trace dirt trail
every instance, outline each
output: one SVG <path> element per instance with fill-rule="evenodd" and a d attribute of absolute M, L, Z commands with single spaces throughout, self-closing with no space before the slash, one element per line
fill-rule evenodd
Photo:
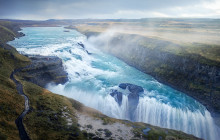
<path fill-rule="evenodd" d="M 28 113 L 29 109 L 29 101 L 28 97 L 24 94 L 23 89 L 23 87 L 21 83 L 14 78 L 14 75 L 15 73 L 20 71 L 22 69 L 16 69 L 11 73 L 10 78 L 11 79 L 15 82 L 16 86 L 16 88 L 19 94 L 24 97 L 25 101 L 25 108 L 23 112 L 21 114 L 15 121 L 16 124 L 18 128 L 20 137 L 21 140 L 30 140 L 29 136 L 28 136 L 23 124 L 23 120 L 24 116 Z"/>

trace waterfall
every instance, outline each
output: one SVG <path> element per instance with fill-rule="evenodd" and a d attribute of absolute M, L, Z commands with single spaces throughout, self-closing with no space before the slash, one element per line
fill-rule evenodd
<path fill-rule="evenodd" d="M 136 110 L 135 115 L 136 113 L 136 119 L 133 121 L 143 122 L 158 126 L 165 128 L 175 129 L 176 130 L 180 130 L 186 133 L 195 135 L 195 136 L 209 140 L 216 140 L 218 137 L 217 128 L 214 127 L 215 125 L 210 113 L 207 110 L 203 113 L 197 110 L 198 111 L 192 111 L 188 109 L 184 109 L 172 107 L 166 104 L 160 103 L 153 99 L 146 97 L 142 98 L 141 98 Z"/>
<path fill-rule="evenodd" d="M 135 111 L 136 112 L 129 112 L 128 99 L 127 95 L 123 95 L 122 102 L 120 106 L 111 95 L 101 96 L 98 94 L 80 91 L 80 90 L 72 87 L 71 89 L 65 89 L 65 85 L 53 86 L 51 85 L 47 88 L 53 92 L 72 98 L 73 98 L 81 102 L 87 106 L 94 108 L 100 111 L 108 116 L 120 119 L 130 120 L 135 122 L 142 122 L 161 127 L 166 128 L 183 131 L 183 132 L 194 135 L 200 138 L 203 138 L 207 140 L 218 140 L 219 136 L 219 131 L 212 118 L 210 113 L 204 107 L 203 110 L 197 110 L 193 111 L 187 108 L 179 108 L 171 106 L 171 105 L 159 102 L 157 99 L 146 96 L 139 98 L 139 102 Z M 133 120 L 130 117 L 129 113 L 133 113 L 135 117 Z"/>

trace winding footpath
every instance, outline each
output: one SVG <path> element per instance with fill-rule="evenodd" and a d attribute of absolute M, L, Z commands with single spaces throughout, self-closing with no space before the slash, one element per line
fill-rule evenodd
<path fill-rule="evenodd" d="M 16 124 L 19 131 L 20 139 L 23 140 L 30 140 L 29 136 L 28 136 L 23 124 L 23 120 L 24 116 L 28 113 L 29 109 L 29 101 L 28 97 L 24 94 L 23 89 L 23 87 L 21 83 L 14 78 L 14 75 L 15 73 L 20 71 L 22 69 L 20 68 L 21 69 L 16 69 L 11 73 L 10 78 L 11 79 L 15 82 L 16 86 L 16 88 L 19 94 L 24 97 L 25 101 L 25 108 L 23 112 L 21 114 L 15 121 Z"/>

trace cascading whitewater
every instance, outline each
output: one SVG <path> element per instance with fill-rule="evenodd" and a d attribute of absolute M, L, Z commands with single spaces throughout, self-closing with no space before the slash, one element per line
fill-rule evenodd
<path fill-rule="evenodd" d="M 128 98 L 125 92 L 125 95 L 123 95 L 121 107 L 115 100 L 111 95 L 101 96 L 97 94 L 85 92 L 79 90 L 72 87 L 71 89 L 66 89 L 66 85 L 60 85 L 58 86 L 53 86 L 49 87 L 50 90 L 57 93 L 63 93 L 62 95 L 69 96 L 67 97 L 73 98 L 83 103 L 87 106 L 89 106 L 98 110 L 111 117 L 139 122 L 143 122 L 151 124 L 156 126 L 178 130 L 180 130 L 186 133 L 195 135 L 195 136 L 209 140 L 217 140 L 219 136 L 218 135 L 218 131 L 210 114 L 204 107 L 202 111 L 198 110 L 193 111 L 189 109 L 185 108 L 181 109 L 181 108 L 172 107 L 171 105 L 158 102 L 155 98 L 151 98 L 147 96 L 143 97 L 140 97 L 139 102 L 136 109 L 134 113 L 135 115 L 135 119 L 131 120 L 129 117 L 130 112 L 128 112 L 129 108 L 128 103 Z"/>
<path fill-rule="evenodd" d="M 89 42 L 87 42 L 85 37 L 76 31 L 64 32 L 62 27 L 38 27 L 32 28 L 25 28 L 21 31 L 27 35 L 23 37 L 10 42 L 10 44 L 16 47 L 18 51 L 22 51 L 29 54 L 52 55 L 59 56 L 63 61 L 68 75 L 69 81 L 64 85 L 48 85 L 48 89 L 56 93 L 73 98 L 83 103 L 100 111 L 109 116 L 121 119 L 126 119 L 134 121 L 144 122 L 161 127 L 179 130 L 202 138 L 214 140 L 218 139 L 218 134 L 217 129 L 209 112 L 198 102 L 182 93 L 160 83 L 154 79 L 152 77 L 141 72 L 110 55 L 103 53 L 98 50 Z M 119 89 L 118 84 L 127 82 L 138 85 L 144 88 L 144 92 L 142 96 L 140 96 L 135 112 L 129 112 L 129 106 L 128 91 Z M 122 102 L 120 106 L 110 94 L 112 89 L 120 90 L 123 94 Z M 131 113 L 135 113 L 133 118 L 129 117 Z M 81 44 L 84 41 L 85 46 Z"/>
<path fill-rule="evenodd" d="M 212 118 L 210 114 L 207 110 L 204 110 L 204 113 L 198 111 L 194 111 L 194 112 L 187 109 L 174 108 L 166 104 L 158 103 L 155 99 L 151 99 L 147 97 L 143 97 L 145 98 L 140 99 L 140 102 L 135 113 L 136 117 L 135 121 L 139 121 L 149 123 L 157 126 L 179 130 L 180 130 L 189 134 L 193 134 L 196 136 L 201 137 L 207 139 L 215 139 L 218 137 L 214 135 L 217 134 L 217 130 L 213 127 L 214 123 Z"/>

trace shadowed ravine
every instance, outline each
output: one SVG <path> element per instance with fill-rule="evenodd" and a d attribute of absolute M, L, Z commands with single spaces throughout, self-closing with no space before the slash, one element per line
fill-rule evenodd
<path fill-rule="evenodd" d="M 29 136 L 28 136 L 23 124 L 23 120 L 24 116 L 28 113 L 29 109 L 29 101 L 28 97 L 24 94 L 23 89 L 23 87 L 21 83 L 14 78 L 14 75 L 15 73 L 20 71 L 22 69 L 20 68 L 18 69 L 16 69 L 11 73 L 10 78 L 11 79 L 15 82 L 16 86 L 16 88 L 19 94 L 24 97 L 25 101 L 25 108 L 24 110 L 21 114 L 15 121 L 16 124 L 19 131 L 20 139 L 23 140 L 28 140 L 30 139 Z"/>

